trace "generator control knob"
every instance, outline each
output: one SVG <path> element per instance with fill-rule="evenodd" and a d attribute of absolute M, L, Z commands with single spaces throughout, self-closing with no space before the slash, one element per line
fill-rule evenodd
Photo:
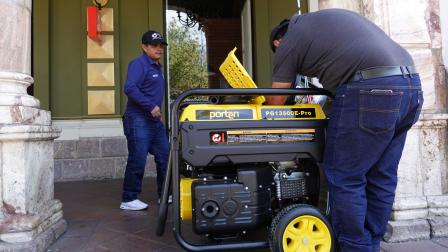
<path fill-rule="evenodd" d="M 201 211 L 204 216 L 208 218 L 215 218 L 218 214 L 220 209 L 218 205 L 215 201 L 210 200 L 205 202 L 204 202 L 201 208 Z"/>
<path fill-rule="evenodd" d="M 226 200 L 228 201 L 224 201 L 222 204 L 223 213 L 228 216 L 231 216 L 237 212 L 238 208 L 238 203 L 236 201 L 232 200 Z"/>

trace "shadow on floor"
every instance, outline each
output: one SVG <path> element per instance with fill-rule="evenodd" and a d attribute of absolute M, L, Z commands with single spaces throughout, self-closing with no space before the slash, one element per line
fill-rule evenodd
<path fill-rule="evenodd" d="M 155 182 L 154 178 L 144 179 L 143 185 L 144 191 L 139 198 L 150 205 L 147 211 L 124 211 L 119 209 L 122 180 L 93 181 L 77 182 L 63 182 L 55 184 L 55 198 L 61 200 L 63 204 L 64 218 L 68 223 L 68 229 L 47 251 L 62 251 L 66 252 L 75 251 L 130 251 L 134 252 L 141 251 L 149 251 L 166 252 L 183 251 L 175 240 L 171 231 L 172 224 L 170 212 L 164 237 L 155 236 L 156 222 L 158 214 L 157 196 L 155 189 Z M 253 250 L 260 252 L 269 250 Z M 190 229 L 186 226 L 185 232 Z"/>
<path fill-rule="evenodd" d="M 183 251 L 176 242 L 169 227 L 173 227 L 170 213 L 164 237 L 155 236 L 156 223 L 158 212 L 157 198 L 155 188 L 155 182 L 153 178 L 144 179 L 143 186 L 144 190 L 140 199 L 150 205 L 147 211 L 123 211 L 119 209 L 122 180 L 70 182 L 55 183 L 55 198 L 61 200 L 63 204 L 64 217 L 68 224 L 68 230 L 47 250 L 68 252 L 91 251 L 99 252 L 104 251 L 130 251 L 134 252 L 143 251 L 168 252 Z M 389 252 L 401 252 L 426 251 L 437 252 L 448 251 L 448 239 L 392 244 L 382 244 L 382 251 Z M 270 250 L 251 250 L 258 252 L 266 252 Z M 185 227 L 185 232 L 192 229 Z"/>

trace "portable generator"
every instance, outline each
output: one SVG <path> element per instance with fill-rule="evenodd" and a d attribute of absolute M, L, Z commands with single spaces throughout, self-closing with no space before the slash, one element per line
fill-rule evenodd
<path fill-rule="evenodd" d="M 221 251 L 241 249 L 270 247 L 272 251 L 333 251 L 335 247 L 332 228 L 325 215 L 317 208 L 320 190 L 319 165 L 323 157 L 327 119 L 320 105 L 316 104 L 300 104 L 284 106 L 275 106 L 263 105 L 265 95 L 332 95 L 325 90 L 307 89 L 257 89 L 255 84 L 234 55 L 235 48 L 220 67 L 221 72 L 234 89 L 195 89 L 184 92 L 174 102 L 171 120 L 171 150 L 168 170 L 159 211 L 157 234 L 162 236 L 165 227 L 168 207 L 167 199 L 171 191 L 173 196 L 173 230 L 177 241 L 185 249 L 191 251 Z M 208 239 L 206 243 L 195 244 L 185 239 L 181 229 L 188 222 L 194 234 Z M 205 96 L 212 97 L 206 102 L 186 103 L 186 98 L 193 96 Z M 252 233 L 265 229 L 266 236 L 254 240 L 247 238 Z M 235 101 L 227 97 L 244 97 L 243 101 Z"/>

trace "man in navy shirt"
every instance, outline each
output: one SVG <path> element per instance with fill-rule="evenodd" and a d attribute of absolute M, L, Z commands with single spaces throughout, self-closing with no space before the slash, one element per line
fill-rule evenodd
<path fill-rule="evenodd" d="M 272 88 L 289 88 L 297 73 L 312 77 L 318 77 L 324 88 L 334 93 L 335 98 L 326 133 L 326 143 L 323 166 L 329 192 L 330 214 L 340 252 L 380 252 L 380 241 L 386 230 L 394 199 L 397 182 L 397 170 L 405 142 L 407 132 L 418 119 L 422 108 L 423 100 L 420 79 L 411 56 L 407 51 L 394 41 L 377 26 L 366 18 L 351 11 L 339 9 L 328 9 L 302 15 L 295 15 L 291 18 L 286 33 L 282 38 L 275 53 L 273 80 Z M 283 104 L 287 98 L 283 96 L 270 96 L 267 100 L 268 104 Z M 278 247 L 283 244 L 273 244 Z"/>
<path fill-rule="evenodd" d="M 157 191 L 160 198 L 167 167 L 169 148 L 167 133 L 161 119 L 161 108 L 165 91 L 163 74 L 161 65 L 159 61 L 162 57 L 167 43 L 160 33 L 151 30 L 143 34 L 142 39 L 142 46 L 143 54 L 133 60 L 129 63 L 127 77 L 124 88 L 124 91 L 128 98 L 126 109 L 123 119 L 124 132 L 127 139 L 128 151 L 128 157 L 123 187 L 122 202 L 119 209 L 128 210 L 141 210 L 145 209 L 149 206 L 137 198 L 141 192 L 143 175 L 148 153 L 154 154 L 157 170 Z"/>

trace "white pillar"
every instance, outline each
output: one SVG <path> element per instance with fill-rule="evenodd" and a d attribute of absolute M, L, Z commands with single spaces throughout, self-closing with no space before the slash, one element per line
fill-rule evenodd
<path fill-rule="evenodd" d="M 27 87 L 33 83 L 33 79 L 30 75 L 31 63 L 31 0 L 0 0 L 0 147 L 0 210 L 0 251 L 12 251 L 16 250 L 31 251 L 43 251 L 59 236 L 66 230 L 66 223 L 62 218 L 62 204 L 54 198 L 53 141 L 61 133 L 51 125 L 50 111 L 39 110 L 39 101 L 26 93 Z"/>
<path fill-rule="evenodd" d="M 447 38 L 444 38 L 446 48 L 443 48 L 442 35 L 448 33 L 447 27 L 443 28 L 443 20 L 447 18 L 448 13 L 444 12 L 444 18 L 440 15 L 443 10 L 439 4 L 447 5 L 445 0 L 363 0 L 359 1 L 331 0 L 319 0 L 319 8 L 346 8 L 357 12 L 367 17 L 384 30 L 391 38 L 404 47 L 411 53 L 421 77 L 425 101 L 420 121 L 409 131 L 398 172 L 399 181 L 392 213 L 385 239 L 389 241 L 402 241 L 418 239 L 426 239 L 433 237 L 448 236 L 448 213 L 447 146 L 447 122 L 448 118 L 446 100 L 447 95 L 446 84 L 446 68 L 442 59 L 442 48 L 446 57 Z"/>

